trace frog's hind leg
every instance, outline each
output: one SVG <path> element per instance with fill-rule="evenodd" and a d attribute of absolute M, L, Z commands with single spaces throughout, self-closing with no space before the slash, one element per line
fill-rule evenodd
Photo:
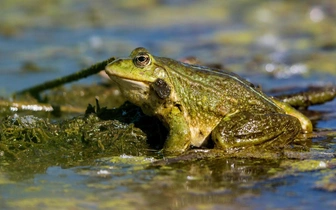
<path fill-rule="evenodd" d="M 212 132 L 212 139 L 218 148 L 226 149 L 243 148 L 251 146 L 259 146 L 277 149 L 281 148 L 293 141 L 295 136 L 302 130 L 298 119 L 290 115 L 275 113 L 268 113 L 258 114 L 246 112 L 239 112 L 232 115 L 226 116 Z"/>

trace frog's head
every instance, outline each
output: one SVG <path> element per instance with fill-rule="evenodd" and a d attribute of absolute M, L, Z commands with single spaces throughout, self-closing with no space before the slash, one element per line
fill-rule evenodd
<path fill-rule="evenodd" d="M 157 93 L 159 97 L 164 98 L 169 96 L 170 92 L 170 86 L 166 83 L 166 79 L 169 79 L 166 70 L 158 63 L 160 58 L 152 56 L 145 48 L 140 47 L 133 50 L 128 58 L 119 58 L 110 63 L 106 66 L 105 70 L 109 77 L 118 84 L 122 92 L 126 97 L 127 99 L 136 104 L 141 105 L 144 99 L 147 99 L 151 88 L 155 88 L 154 89 Z"/>

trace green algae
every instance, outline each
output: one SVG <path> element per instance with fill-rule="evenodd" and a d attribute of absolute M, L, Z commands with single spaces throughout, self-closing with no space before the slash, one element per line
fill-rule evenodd
<path fill-rule="evenodd" d="M 39 118 L 32 116 L 25 116 L 21 117 L 17 115 L 9 116 L 1 121 L 0 128 L 0 151 L 2 155 L 0 161 L 1 166 L 11 171 L 24 171 L 26 175 L 32 173 L 43 172 L 48 166 L 55 165 L 60 165 L 66 167 L 74 166 L 83 164 L 94 163 L 95 159 L 102 157 L 125 154 L 132 155 L 144 155 L 148 147 L 146 140 L 146 135 L 132 124 L 125 124 L 115 120 L 101 120 L 93 114 L 79 117 L 63 121 L 57 124 L 51 124 L 48 120 Z"/>
<path fill-rule="evenodd" d="M 326 169 L 328 165 L 329 162 L 333 160 L 302 160 L 300 161 L 294 161 L 296 162 L 290 161 L 282 161 L 281 166 L 287 169 L 287 173 L 292 172 L 305 172 L 319 170 Z"/>
<path fill-rule="evenodd" d="M 314 186 L 316 189 L 325 191 L 330 192 L 336 192 L 336 171 L 334 170 L 330 170 L 325 173 L 324 174 L 320 180 L 316 181 Z M 334 165 L 333 165 L 335 169 L 336 160 L 335 159 L 332 161 Z"/>

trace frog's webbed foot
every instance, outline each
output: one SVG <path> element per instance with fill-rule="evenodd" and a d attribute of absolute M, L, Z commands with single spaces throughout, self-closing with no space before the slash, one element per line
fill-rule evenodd
<path fill-rule="evenodd" d="M 163 149 L 159 152 L 166 157 L 173 156 L 181 155 L 182 154 L 186 151 L 187 151 L 190 145 L 190 141 L 189 138 L 186 138 L 182 136 L 184 135 L 178 136 L 180 137 L 173 135 L 175 136 L 169 136 L 165 144 Z"/>
<path fill-rule="evenodd" d="M 300 122 L 294 117 L 289 115 L 276 113 L 270 113 L 258 114 L 246 112 L 238 112 L 238 113 L 225 117 L 215 129 L 212 133 L 212 138 L 216 145 L 216 146 L 227 150 L 252 146 L 260 146 L 264 148 L 270 148 L 279 149 L 291 142 L 294 141 L 294 138 L 301 130 Z"/>

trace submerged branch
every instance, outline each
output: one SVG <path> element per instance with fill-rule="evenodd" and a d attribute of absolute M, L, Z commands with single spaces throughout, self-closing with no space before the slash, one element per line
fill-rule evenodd
<path fill-rule="evenodd" d="M 24 111 L 43 112 L 52 112 L 56 114 L 57 113 L 81 113 L 85 112 L 85 108 L 69 106 L 54 106 L 49 104 L 39 103 L 19 102 L 11 102 L 4 100 L 0 100 L 0 108 L 3 109 L 8 109 L 9 111 L 16 112 Z"/>

